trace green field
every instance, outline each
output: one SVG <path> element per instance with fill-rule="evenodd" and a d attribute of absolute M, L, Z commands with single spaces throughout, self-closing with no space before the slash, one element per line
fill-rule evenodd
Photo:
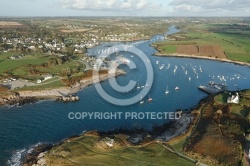
<path fill-rule="evenodd" d="M 128 147 L 118 140 L 115 140 L 114 148 L 108 149 L 102 148 L 98 146 L 99 138 L 95 137 L 85 136 L 81 136 L 81 137 L 69 142 L 66 142 L 61 145 L 54 148 L 46 155 L 46 160 L 50 162 L 46 163 L 53 166 L 59 164 L 68 165 L 72 164 L 79 165 L 137 165 L 162 165 L 181 166 L 179 165 L 191 166 L 195 165 L 195 164 L 168 151 L 160 145 L 156 143 L 152 143 L 144 147 Z"/>
<path fill-rule="evenodd" d="M 159 53 L 174 53 L 175 49 L 168 49 L 172 51 L 170 52 L 165 52 L 166 48 L 169 45 L 181 45 L 185 44 L 206 45 L 220 45 L 223 49 L 228 58 L 228 59 L 250 63 L 250 31 L 244 31 L 244 29 L 241 29 L 241 26 L 236 26 L 232 27 L 228 25 L 217 25 L 203 24 L 199 24 L 201 25 L 196 25 L 195 27 L 191 25 L 188 25 L 188 32 L 182 32 L 172 35 L 171 38 L 174 38 L 178 41 L 167 41 L 159 42 L 155 43 L 156 47 L 162 52 Z"/>
<path fill-rule="evenodd" d="M 165 46 L 164 49 L 164 53 L 175 53 L 177 48 L 175 45 L 167 45 L 169 46 Z"/>
<path fill-rule="evenodd" d="M 51 89 L 63 87 L 65 86 L 62 82 L 61 80 L 57 80 L 59 81 L 52 82 L 47 84 L 35 86 L 31 86 L 18 89 L 18 91 L 31 90 L 38 90 Z"/>
<path fill-rule="evenodd" d="M 0 73 L 7 72 L 11 71 L 12 70 L 21 66 L 30 65 L 28 64 L 35 65 L 41 64 L 47 62 L 49 58 L 46 58 L 38 56 L 28 56 L 22 59 L 18 59 L 12 60 L 13 59 L 8 59 L 9 56 L 13 55 L 13 53 L 4 53 L 0 54 Z"/>

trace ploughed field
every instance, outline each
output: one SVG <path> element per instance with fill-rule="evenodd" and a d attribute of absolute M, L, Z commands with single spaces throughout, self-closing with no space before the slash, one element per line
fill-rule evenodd
<path fill-rule="evenodd" d="M 184 54 L 200 56 L 214 57 L 221 58 L 227 58 L 227 57 L 224 52 L 220 45 L 200 45 L 202 46 L 196 45 L 178 45 L 177 48 L 176 53 L 179 54 Z"/>
<path fill-rule="evenodd" d="M 195 26 L 189 25 L 182 29 L 188 29 L 184 32 L 181 32 L 168 36 L 167 35 L 168 41 L 157 42 L 152 46 L 155 46 L 159 52 L 158 55 L 171 55 L 175 54 L 190 55 L 211 57 L 218 58 L 227 58 L 231 60 L 246 62 L 250 63 L 250 28 L 242 25 L 232 25 L 222 24 L 218 25 L 214 24 L 200 24 Z"/>

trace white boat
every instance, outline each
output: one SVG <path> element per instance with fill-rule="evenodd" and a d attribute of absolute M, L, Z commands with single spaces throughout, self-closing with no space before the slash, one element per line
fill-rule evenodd
<path fill-rule="evenodd" d="M 149 96 L 151 95 L 149 95 L 148 102 L 152 102 L 153 99 Z"/>
<path fill-rule="evenodd" d="M 175 65 L 174 72 L 174 74 L 177 70 L 178 68 L 179 67 Z"/>
<path fill-rule="evenodd" d="M 164 64 L 163 64 L 158 68 L 161 70 L 164 68 Z"/>
<path fill-rule="evenodd" d="M 165 94 L 169 94 L 168 85 L 165 92 Z"/>
<path fill-rule="evenodd" d="M 150 85 L 146 84 L 145 87 L 148 87 Z"/>
<path fill-rule="evenodd" d="M 179 89 L 178 85 L 176 88 L 175 86 L 175 90 L 179 90 Z"/>
<path fill-rule="evenodd" d="M 166 69 L 169 69 L 171 65 L 169 63 Z"/>
<path fill-rule="evenodd" d="M 137 85 L 137 89 L 138 89 L 142 88 L 139 86 L 139 82 Z"/>
<path fill-rule="evenodd" d="M 144 101 L 142 99 L 142 94 L 141 97 L 140 105 L 144 104 Z"/>
<path fill-rule="evenodd" d="M 189 81 L 191 81 L 191 77 L 189 77 Z"/>
<path fill-rule="evenodd" d="M 156 64 L 159 64 L 159 61 L 156 61 Z"/>

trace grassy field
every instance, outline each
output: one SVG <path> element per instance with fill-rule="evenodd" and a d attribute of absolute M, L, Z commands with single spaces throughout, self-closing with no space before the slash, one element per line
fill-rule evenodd
<path fill-rule="evenodd" d="M 175 53 L 177 48 L 177 46 L 173 45 L 168 45 L 163 48 L 164 49 L 164 53 Z"/>
<path fill-rule="evenodd" d="M 67 79 L 66 74 L 71 75 L 70 79 L 75 78 L 82 78 L 85 76 L 83 72 L 84 65 L 77 61 L 72 60 L 68 61 L 59 61 L 62 63 L 51 63 L 51 61 L 61 59 L 55 56 L 45 56 L 38 53 L 33 55 L 26 56 L 22 59 L 9 59 L 10 56 L 15 55 L 15 53 L 8 52 L 6 53 L 0 53 L 0 75 L 4 79 L 13 78 L 13 77 L 22 79 L 30 81 L 36 83 L 38 79 L 43 79 L 44 75 L 50 74 L 53 76 L 59 76 Z M 56 81 L 50 80 L 43 82 L 44 85 L 41 85 L 29 87 L 25 87 L 19 90 L 35 90 L 50 89 L 57 88 L 65 86 L 64 82 L 63 84 L 57 77 Z M 44 83 L 48 82 L 48 84 L 44 84 Z"/>
<path fill-rule="evenodd" d="M 47 84 L 35 86 L 31 86 L 18 89 L 18 91 L 31 90 L 38 90 L 51 89 L 63 87 L 66 85 L 64 84 L 63 84 L 61 80 L 57 80 L 59 81 L 52 82 Z"/>
<path fill-rule="evenodd" d="M 181 166 L 179 165 L 191 166 L 195 165 L 195 164 L 180 157 L 168 151 L 160 145 L 156 143 L 150 144 L 144 147 L 129 147 L 125 146 L 122 142 L 116 139 L 115 140 L 114 148 L 111 149 L 107 148 L 103 148 L 101 139 L 96 137 L 86 136 L 82 136 L 69 142 L 66 142 L 59 146 L 52 149 L 46 156 L 47 164 L 52 166 L 55 165 L 70 165 L 74 164 L 81 165 L 138 165 L 162 165 Z"/>
<path fill-rule="evenodd" d="M 45 57 L 45 58 L 38 55 L 36 56 L 26 56 L 25 58 L 21 59 L 14 59 L 16 60 L 9 59 L 7 58 L 14 54 L 15 53 L 3 53 L 1 54 L 0 55 L 0 73 L 7 72 L 11 71 L 12 70 L 21 66 L 25 66 L 30 64 L 33 65 L 38 65 L 47 62 L 49 58 Z"/>
<path fill-rule="evenodd" d="M 184 45 L 209 46 L 212 46 L 217 45 L 221 46 L 228 59 L 246 62 L 250 63 L 250 44 L 249 40 L 250 38 L 249 31 L 244 31 L 236 30 L 231 27 L 227 25 L 206 25 L 202 24 L 194 27 L 190 25 L 189 26 L 189 31 L 187 32 L 182 32 L 174 35 L 170 37 L 174 39 L 177 41 L 167 41 L 159 42 L 155 43 L 155 44 L 159 51 L 160 49 L 160 53 L 172 53 L 174 52 L 165 52 L 165 48 L 169 45 L 175 45 L 177 46 L 185 44 Z M 178 53 L 178 50 L 175 52 L 174 53 Z M 218 55 L 214 55 L 215 58 Z"/>

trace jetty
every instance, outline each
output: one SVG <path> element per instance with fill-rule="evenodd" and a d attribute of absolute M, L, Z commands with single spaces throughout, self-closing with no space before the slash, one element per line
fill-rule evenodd
<path fill-rule="evenodd" d="M 71 95 L 67 96 L 61 96 L 57 99 L 58 101 L 69 102 L 74 102 L 79 100 L 80 99 L 79 96 L 75 95 Z"/>
<path fill-rule="evenodd" d="M 198 86 L 198 90 L 199 89 L 209 94 L 216 94 L 222 91 L 225 91 L 227 86 L 226 84 L 221 84 L 210 81 L 208 86 Z"/>

